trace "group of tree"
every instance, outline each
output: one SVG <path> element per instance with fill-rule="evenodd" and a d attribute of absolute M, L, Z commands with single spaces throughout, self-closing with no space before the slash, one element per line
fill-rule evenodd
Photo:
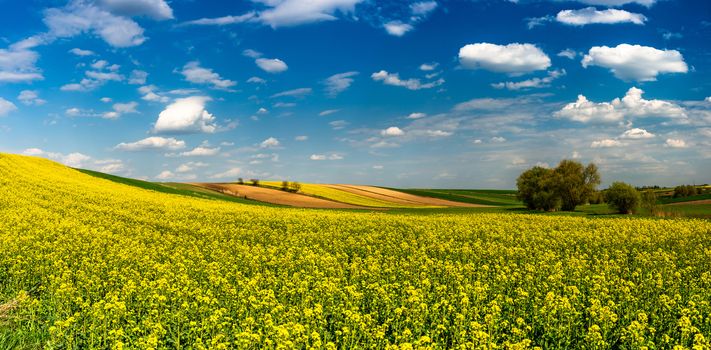
<path fill-rule="evenodd" d="M 634 187 L 623 182 L 615 182 L 607 189 L 601 192 L 597 191 L 596 187 L 600 184 L 600 177 L 597 166 L 592 163 L 586 166 L 573 160 L 563 160 L 553 169 L 536 166 L 523 172 L 517 179 L 518 192 L 517 197 L 525 204 L 528 209 L 551 211 L 559 210 L 566 211 L 573 211 L 579 205 L 588 203 L 593 204 L 605 203 L 620 213 L 628 214 L 636 212 L 640 206 L 654 212 L 657 200 L 655 192 L 650 188 L 641 193 Z"/>
<path fill-rule="evenodd" d="M 585 166 L 578 162 L 571 160 L 563 160 L 553 169 L 536 166 L 522 173 L 517 179 L 518 197 L 529 209 L 551 211 L 558 210 L 573 211 L 577 206 L 588 202 L 595 192 L 600 182 L 597 166 L 591 163 Z"/>
<path fill-rule="evenodd" d="M 680 185 L 682 186 L 677 186 L 674 188 L 673 197 L 676 198 L 693 196 L 698 194 L 697 188 L 695 186 L 691 185 Z"/>
<path fill-rule="evenodd" d="M 296 182 L 282 181 L 281 190 L 294 193 L 299 192 L 301 188 L 301 184 L 298 182 Z"/>

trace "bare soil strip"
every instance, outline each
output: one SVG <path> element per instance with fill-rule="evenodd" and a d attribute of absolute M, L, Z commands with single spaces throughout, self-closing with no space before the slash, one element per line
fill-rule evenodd
<path fill-rule="evenodd" d="M 677 205 L 692 205 L 707 204 L 711 204 L 711 199 L 706 199 L 702 200 L 698 200 L 682 202 L 679 202 L 667 204 L 668 205 L 672 206 Z"/>
<path fill-rule="evenodd" d="M 427 197 L 414 195 L 397 191 L 372 186 L 358 185 L 324 185 L 333 188 L 377 199 L 389 201 L 395 203 L 409 205 L 445 206 L 450 207 L 489 207 L 491 206 L 451 201 L 429 197 Z"/>
<path fill-rule="evenodd" d="M 209 189 L 230 195 L 275 204 L 306 208 L 341 209 L 374 209 L 370 208 L 352 205 L 294 193 L 286 192 L 279 190 L 261 187 L 246 185 L 230 184 L 208 183 L 191 183 L 193 185 Z"/>

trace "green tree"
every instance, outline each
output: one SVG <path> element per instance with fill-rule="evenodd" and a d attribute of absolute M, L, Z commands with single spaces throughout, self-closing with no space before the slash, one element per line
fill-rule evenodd
<path fill-rule="evenodd" d="M 623 182 L 614 182 L 607 190 L 605 193 L 605 199 L 609 206 L 614 209 L 623 214 L 630 214 L 635 212 L 638 208 L 641 201 L 640 193 L 632 186 Z"/>
<path fill-rule="evenodd" d="M 553 170 L 536 166 L 520 174 L 517 180 L 517 186 L 518 190 L 517 197 L 525 204 L 528 209 L 537 210 L 545 210 L 549 211 L 558 208 L 560 201 L 559 197 L 555 191 L 555 184 Z"/>
<path fill-rule="evenodd" d="M 650 213 L 654 214 L 655 211 L 657 207 L 657 197 L 655 192 L 651 189 L 647 189 L 641 193 L 641 206 L 649 211 Z"/>
<path fill-rule="evenodd" d="M 591 163 L 584 167 L 581 163 L 571 160 L 562 160 L 554 170 L 556 186 L 556 191 L 559 195 L 561 200 L 561 209 L 564 211 L 571 211 L 575 210 L 576 206 L 587 202 L 591 195 L 595 192 L 596 188 L 600 183 L 600 177 L 597 166 Z"/>

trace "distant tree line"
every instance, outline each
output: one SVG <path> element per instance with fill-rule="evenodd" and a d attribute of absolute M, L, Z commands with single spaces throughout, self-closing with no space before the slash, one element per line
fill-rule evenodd
<path fill-rule="evenodd" d="M 301 184 L 298 182 L 296 182 L 282 181 L 281 190 L 295 193 L 300 191 L 301 189 Z"/>

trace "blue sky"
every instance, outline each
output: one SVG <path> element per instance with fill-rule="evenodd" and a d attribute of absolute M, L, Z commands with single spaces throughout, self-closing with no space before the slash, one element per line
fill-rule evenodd
<path fill-rule="evenodd" d="M 164 0 L 74 0 L 70 1 L 0 1 L 0 151 L 41 156 L 70 165 L 156 181 L 234 181 L 237 177 L 335 183 L 360 183 L 406 187 L 513 188 L 519 172 L 534 165 L 552 166 L 565 157 L 600 166 L 604 184 L 620 180 L 640 185 L 711 182 L 711 3 L 707 1 L 651 0 L 516 0 L 447 1 L 289 0 L 218 1 Z"/>

